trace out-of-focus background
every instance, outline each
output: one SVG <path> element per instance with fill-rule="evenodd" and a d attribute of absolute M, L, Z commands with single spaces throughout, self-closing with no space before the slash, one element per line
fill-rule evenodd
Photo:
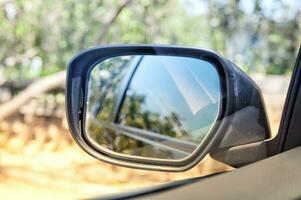
<path fill-rule="evenodd" d="M 50 0 L 0 0 L 0 199 L 20 198 L 27 199 L 73 199 L 93 197 L 183 179 L 231 169 L 231 168 L 213 160 L 208 156 L 205 160 L 191 170 L 181 173 L 152 172 L 124 168 L 111 165 L 98 161 L 85 154 L 72 140 L 65 120 L 64 99 L 64 90 L 65 72 L 68 61 L 80 50 L 96 45 L 118 43 L 147 43 L 183 45 L 207 48 L 218 52 L 233 61 L 254 79 L 262 89 L 274 136 L 277 131 L 284 101 L 296 55 L 301 41 L 301 2 L 297 0 L 252 0 L 248 1 L 232 0 L 143 0 L 139 1 L 129 0 Z"/>

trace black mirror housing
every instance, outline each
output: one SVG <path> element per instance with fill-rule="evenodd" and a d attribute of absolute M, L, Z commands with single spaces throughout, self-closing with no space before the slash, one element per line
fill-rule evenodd
<path fill-rule="evenodd" d="M 243 145 L 247 145 L 265 140 L 271 137 L 269 125 L 262 97 L 260 90 L 254 82 L 243 72 L 236 66 L 227 59 L 216 53 L 208 50 L 174 46 L 148 45 L 114 45 L 112 46 L 104 46 L 91 48 L 83 51 L 73 58 L 69 64 L 67 73 L 66 92 L 66 100 L 67 118 L 72 136 L 79 146 L 92 156 L 100 160 L 119 165 L 129 167 L 152 170 L 171 171 L 183 171 L 189 169 L 195 165 L 209 153 L 214 158 L 226 163 L 225 155 L 221 153 L 228 150 L 227 149 Z M 87 139 L 84 133 L 83 125 L 83 121 L 85 114 L 85 103 L 87 100 L 87 86 L 88 76 L 94 66 L 104 60 L 114 57 L 125 55 L 153 55 L 176 56 L 195 58 L 202 59 L 214 64 L 218 71 L 221 83 L 222 101 L 221 109 L 215 125 L 212 131 L 208 136 L 188 158 L 174 162 L 134 158 L 117 155 L 95 148 Z M 236 165 L 240 163 L 240 159 L 235 159 Z"/>

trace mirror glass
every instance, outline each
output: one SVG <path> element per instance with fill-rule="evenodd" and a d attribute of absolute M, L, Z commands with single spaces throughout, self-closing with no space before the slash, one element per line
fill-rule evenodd
<path fill-rule="evenodd" d="M 92 69 L 89 76 L 84 125 L 86 137 L 94 146 L 108 152 L 153 159 L 176 160 L 185 158 L 193 152 L 210 132 L 216 121 L 221 107 L 221 92 L 219 75 L 214 65 L 207 61 L 195 58 L 185 57 L 154 55 L 137 55 L 133 56 L 123 56 L 110 58 L 99 63 Z"/>

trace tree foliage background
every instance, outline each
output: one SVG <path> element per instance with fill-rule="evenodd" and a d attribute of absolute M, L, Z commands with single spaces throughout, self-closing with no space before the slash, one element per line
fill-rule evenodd
<path fill-rule="evenodd" d="M 149 0 L 134 1 L 100 0 L 1 0 L 0 5 L 0 67 L 2 79 L 6 80 L 21 79 L 37 79 L 65 69 L 69 60 L 79 51 L 88 47 L 102 44 L 123 43 L 148 43 L 186 45 L 208 48 L 216 51 L 228 57 L 246 71 L 252 73 L 284 74 L 290 72 L 294 63 L 294 59 L 300 44 L 301 5 L 300 1 L 290 1 L 280 0 L 276 1 L 260 0 L 243 1 L 237 0 Z"/>

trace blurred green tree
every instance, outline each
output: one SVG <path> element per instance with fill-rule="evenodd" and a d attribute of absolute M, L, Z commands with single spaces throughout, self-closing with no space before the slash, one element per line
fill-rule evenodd
<path fill-rule="evenodd" d="M 7 1 L 0 1 L 0 65 L 7 79 L 32 79 L 48 75 L 66 68 L 66 64 L 75 53 L 85 48 L 99 44 L 112 43 L 161 43 L 200 46 L 210 48 L 224 54 L 242 66 L 246 71 L 255 72 L 260 71 L 275 74 L 283 74 L 289 72 L 293 63 L 292 59 L 299 47 L 300 35 L 300 16 L 301 4 L 296 1 L 289 2 L 282 0 L 268 4 L 263 1 L 255 0 L 246 2 L 238 0 L 221 1 L 217 0 L 202 1 L 192 0 L 143 0 L 138 2 L 110 0 L 75 1 L 69 0 L 65 1 L 53 0 L 11 0 Z"/>

